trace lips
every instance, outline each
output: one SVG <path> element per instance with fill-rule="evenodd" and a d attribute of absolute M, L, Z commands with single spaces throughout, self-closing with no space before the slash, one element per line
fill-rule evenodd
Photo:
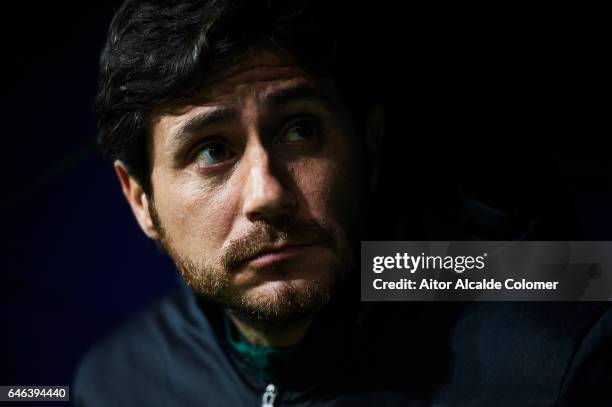
<path fill-rule="evenodd" d="M 263 267 L 272 265 L 279 262 L 285 261 L 302 256 L 306 255 L 308 251 L 314 247 L 312 244 L 284 244 L 274 247 L 265 248 L 259 251 L 254 255 L 248 258 L 245 263 L 253 267 Z"/>

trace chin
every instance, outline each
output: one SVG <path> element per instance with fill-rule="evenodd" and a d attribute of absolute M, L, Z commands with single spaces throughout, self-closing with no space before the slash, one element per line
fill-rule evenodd
<path fill-rule="evenodd" d="M 242 294 L 240 301 L 231 308 L 245 317 L 269 323 L 286 323 L 315 313 L 331 299 L 335 287 L 329 278 L 314 279 L 294 278 L 286 278 L 267 281 L 249 289 Z"/>

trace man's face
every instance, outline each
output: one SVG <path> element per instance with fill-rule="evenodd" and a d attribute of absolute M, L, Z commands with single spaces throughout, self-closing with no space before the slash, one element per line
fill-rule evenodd
<path fill-rule="evenodd" d="M 197 102 L 157 110 L 151 125 L 150 155 L 152 164 L 151 178 L 153 193 L 148 203 L 160 242 L 174 260 L 186 281 L 200 294 L 218 301 L 226 307 L 261 320 L 283 322 L 315 311 L 329 299 L 338 283 L 344 279 L 351 265 L 349 237 L 357 219 L 360 198 L 359 177 L 359 144 L 349 114 L 329 83 L 306 73 L 286 55 L 269 51 L 260 51 L 252 57 L 209 80 L 198 95 Z"/>

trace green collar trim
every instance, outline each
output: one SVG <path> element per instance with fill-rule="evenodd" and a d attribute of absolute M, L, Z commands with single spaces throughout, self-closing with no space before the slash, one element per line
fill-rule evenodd
<path fill-rule="evenodd" d="M 284 381 L 281 379 L 286 376 L 290 371 L 291 366 L 296 357 L 299 346 L 283 347 L 259 346 L 249 343 L 234 325 L 227 314 L 224 315 L 226 337 L 231 348 L 237 352 L 252 368 L 259 377 L 264 381 L 268 383 L 272 382 L 276 383 Z"/>

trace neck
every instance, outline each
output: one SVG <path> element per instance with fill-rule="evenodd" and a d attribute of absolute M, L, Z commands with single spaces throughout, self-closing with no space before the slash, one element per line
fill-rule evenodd
<path fill-rule="evenodd" d="M 230 310 L 226 311 L 232 322 L 246 339 L 250 344 L 258 346 L 285 347 L 296 345 L 301 342 L 312 322 L 314 318 L 314 314 L 306 317 L 280 325 L 266 324 L 265 322 L 249 320 L 238 315 L 234 312 Z"/>

